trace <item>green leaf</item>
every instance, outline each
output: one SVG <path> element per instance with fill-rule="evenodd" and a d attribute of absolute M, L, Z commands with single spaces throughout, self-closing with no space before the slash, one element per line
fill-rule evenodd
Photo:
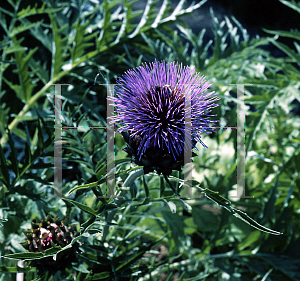
<path fill-rule="evenodd" d="M 168 1 L 169 0 L 164 0 L 160 9 L 158 13 L 157 12 L 157 16 L 151 26 L 154 28 L 157 28 L 158 25 L 162 19 L 162 18 L 166 16 Z"/>
<path fill-rule="evenodd" d="M 36 47 L 28 52 L 28 54 L 27 54 L 23 51 L 21 51 L 15 52 L 15 61 L 17 65 L 17 69 L 16 72 L 18 73 L 19 77 L 21 90 L 20 92 L 16 92 L 17 96 L 23 101 L 28 101 L 31 97 L 33 90 L 36 86 L 31 77 L 31 73 L 29 69 L 29 61 L 34 54 L 38 49 L 38 47 Z M 20 45 L 20 41 L 14 40 L 15 45 L 19 46 Z"/>
<path fill-rule="evenodd" d="M 286 45 L 275 40 L 271 40 L 271 41 L 274 45 L 280 49 L 285 53 L 291 58 L 292 58 L 294 62 L 296 62 L 300 67 L 300 54 L 298 54 L 293 50 Z"/>
<path fill-rule="evenodd" d="M 88 276 L 83 280 L 86 281 L 97 280 L 101 280 L 106 279 L 107 281 L 107 278 L 111 276 L 112 273 L 110 272 L 106 272 L 108 271 L 104 272 L 98 273 L 91 275 L 93 276 Z"/>
<path fill-rule="evenodd" d="M 296 30 L 298 29 L 287 31 L 277 31 L 265 29 L 263 27 L 263 31 L 271 34 L 280 36 L 285 37 L 293 38 L 297 40 L 300 40 L 300 31 Z"/>
<path fill-rule="evenodd" d="M 29 65 L 31 69 L 34 69 L 37 76 L 44 84 L 47 84 L 50 78 L 49 72 L 47 68 L 47 62 L 45 61 L 44 60 L 43 64 L 39 61 L 36 60 L 32 57 L 29 62 Z"/>
<path fill-rule="evenodd" d="M 40 114 L 39 115 L 38 111 L 36 111 L 37 116 L 39 117 L 39 121 L 41 121 L 44 129 L 45 129 L 46 132 L 49 138 L 49 139 L 51 143 L 54 138 L 53 133 L 54 132 L 51 132 L 50 128 L 49 130 L 49 125 L 45 122 L 44 118 L 42 118 Z"/>
<path fill-rule="evenodd" d="M 246 151 L 245 149 L 246 154 L 246 156 L 252 147 L 252 144 L 257 134 L 262 128 L 263 124 L 265 123 L 266 119 L 269 115 L 268 110 L 269 109 L 274 107 L 274 103 L 280 94 L 281 93 L 277 90 L 271 90 L 267 92 L 266 91 L 264 96 L 264 100 L 259 108 L 258 113 L 259 113 L 257 117 L 255 115 L 254 117 L 250 124 L 251 131 L 246 134 Z"/>
<path fill-rule="evenodd" d="M 30 30 L 30 32 L 34 38 L 35 37 L 51 54 L 52 50 L 52 39 L 51 34 L 48 34 L 48 32 L 44 27 L 40 26 L 36 26 Z M 23 25 L 30 23 L 30 21 L 26 19 L 23 19 L 22 21 Z M 47 83 L 49 80 L 48 78 Z M 47 72 L 49 71 L 47 70 L 46 70 Z"/>
<path fill-rule="evenodd" d="M 164 180 L 162 176 L 160 176 L 160 197 L 163 197 L 163 194 L 165 189 L 165 185 Z"/>
<path fill-rule="evenodd" d="M 2 77 L 3 81 L 10 87 L 12 91 L 14 91 L 21 100 L 23 99 L 22 91 L 22 87 L 21 86 L 17 84 L 13 84 L 12 82 L 8 80 L 4 77 Z"/>
<path fill-rule="evenodd" d="M 105 159 L 101 162 L 103 163 L 100 163 L 97 164 L 96 169 L 96 175 L 97 179 L 101 179 L 106 173 L 106 163 Z M 125 163 L 131 162 L 131 158 L 127 157 L 124 158 L 115 160 L 115 162 L 114 160 L 115 166 Z M 115 175 L 120 175 L 123 173 L 118 173 Z M 98 164 L 101 166 L 99 167 L 98 168 Z M 103 165 L 102 167 L 101 164 Z"/>
<path fill-rule="evenodd" d="M 245 213 L 239 210 L 234 208 L 231 206 L 231 202 L 227 199 L 219 195 L 218 193 L 208 189 L 207 188 L 203 189 L 198 186 L 195 186 L 200 190 L 205 193 L 206 197 L 207 197 L 215 202 L 219 205 L 223 207 L 235 216 L 257 229 L 264 232 L 276 235 L 281 235 L 282 233 L 267 228 L 261 225 L 254 220 Z"/>
<path fill-rule="evenodd" d="M 145 176 L 143 174 L 143 184 L 145 191 L 146 198 L 147 197 L 149 197 L 149 188 L 147 184 Z"/>
<path fill-rule="evenodd" d="M 138 25 L 134 31 L 127 37 L 132 38 L 133 38 L 138 34 L 141 32 L 142 27 L 144 27 L 149 21 L 149 14 L 151 10 L 152 10 L 154 5 L 154 1 L 152 0 L 148 0 L 145 7 L 144 12 L 140 21 Z M 156 26 L 157 28 L 157 23 Z"/>
<path fill-rule="evenodd" d="M 103 15 L 102 26 L 101 31 L 99 37 L 96 42 L 97 42 L 97 49 L 100 50 L 101 50 L 102 46 L 108 43 L 108 37 L 112 38 L 111 37 L 111 35 L 109 32 L 111 13 L 110 9 L 109 8 L 108 0 L 104 0 L 102 10 L 103 8 Z"/>
<path fill-rule="evenodd" d="M 25 131 L 18 128 L 14 127 L 16 128 L 14 128 L 10 131 L 15 134 L 17 136 L 24 140 L 26 140 L 26 133 L 24 132 Z"/>
<path fill-rule="evenodd" d="M 11 151 L 11 155 L 12 169 L 14 172 L 17 178 L 19 175 L 19 170 L 17 156 L 13 140 L 12 139 L 12 135 L 11 137 L 10 131 L 8 131 L 9 143 Z"/>
<path fill-rule="evenodd" d="M 9 173 L 3 151 L 1 144 L 0 147 L 0 169 L 3 177 L 1 177 L 1 179 L 6 186 L 7 187 L 11 186 L 10 185 L 10 178 Z"/>
<path fill-rule="evenodd" d="M 62 249 L 61 246 L 56 246 L 51 240 L 52 247 L 48 249 L 44 252 L 24 252 L 12 254 L 7 254 L 9 255 L 3 256 L 6 258 L 28 260 L 40 259 L 52 256 L 58 252 Z"/>
<path fill-rule="evenodd" d="M 24 169 L 29 167 L 31 164 L 32 160 L 32 156 L 30 146 L 26 141 L 25 146 L 25 163 L 22 169 L 24 170 Z"/>
<path fill-rule="evenodd" d="M 57 23 L 58 19 L 55 15 L 50 13 L 49 16 L 51 21 L 52 31 L 53 32 L 52 37 L 53 35 L 52 44 L 52 64 L 51 75 L 51 79 L 55 79 L 55 78 L 61 71 L 62 67 L 65 63 L 66 54 L 68 50 L 68 48 L 66 48 L 67 44 L 68 37 L 63 34 L 63 31 L 68 27 L 67 23 L 65 24 L 60 28 L 59 28 Z"/>
<path fill-rule="evenodd" d="M 163 202 L 165 202 L 169 207 L 172 213 L 176 213 L 176 205 L 172 202 L 168 201 L 164 199 L 163 198 Z"/>
<path fill-rule="evenodd" d="M 5 53 L 7 54 L 5 55 L 21 51 L 21 52 L 25 52 L 29 49 L 26 47 L 21 46 L 17 45 L 18 46 L 11 45 L 13 46 L 9 46 L 6 50 Z"/>
<path fill-rule="evenodd" d="M 223 207 L 229 211 L 231 212 L 231 202 L 227 199 L 219 195 L 219 192 L 212 191 L 212 190 L 206 188 L 201 190 L 203 193 L 204 191 L 205 196 L 219 205 Z"/>
<path fill-rule="evenodd" d="M 293 0 L 292 1 L 280 0 L 279 0 L 280 2 L 289 7 L 295 10 L 296 11 L 300 14 L 300 4 L 298 1 L 298 3 Z"/>
<path fill-rule="evenodd" d="M 77 59 L 81 58 L 87 48 L 91 47 L 95 44 L 90 41 L 98 34 L 94 33 L 88 34 L 87 28 L 91 26 L 91 22 L 92 21 L 88 20 L 83 24 L 78 21 L 73 25 L 74 31 L 76 33 L 75 36 L 73 43 L 72 41 L 73 47 L 71 51 L 72 62 L 75 63 Z"/>
<path fill-rule="evenodd" d="M 7 258 L 16 259 L 27 260 L 38 259 L 44 257 L 44 254 L 40 252 L 20 252 L 22 253 L 17 253 L 5 255 L 4 257 Z"/>
<path fill-rule="evenodd" d="M 50 10 L 47 10 L 46 7 L 46 3 L 43 3 L 42 7 L 38 8 L 37 9 L 38 3 L 35 3 L 34 7 L 29 6 L 29 5 L 25 8 L 18 12 L 17 16 L 19 20 L 24 18 L 27 17 L 39 14 L 47 13 L 56 11 L 54 9 Z"/>
<path fill-rule="evenodd" d="M 233 215 L 237 217 L 250 225 L 255 228 L 259 230 L 270 234 L 277 235 L 281 235 L 284 234 L 277 231 L 272 230 L 261 225 L 254 220 L 245 213 L 238 209 L 236 209 L 232 208 Z"/>
<path fill-rule="evenodd" d="M 68 196 L 69 195 L 74 192 L 81 189 L 85 189 L 94 187 L 100 184 L 97 182 L 93 182 L 91 183 L 90 183 L 82 185 L 77 186 L 72 189 L 68 192 Z M 106 180 L 105 177 L 103 183 Z"/>
<path fill-rule="evenodd" d="M 37 142 L 38 142 L 37 150 L 35 150 L 39 153 L 37 154 L 41 154 L 41 153 L 44 149 L 44 141 L 42 128 L 40 122 L 41 124 L 40 118 L 39 118 L 37 123 L 37 127 L 36 131 L 37 131 L 38 138 Z"/>
<path fill-rule="evenodd" d="M 184 199 L 178 198 L 180 199 L 174 198 L 173 200 L 173 198 L 170 200 L 180 202 L 188 212 L 192 211 L 192 207 L 183 200 Z"/>
<path fill-rule="evenodd" d="M 41 24 L 42 24 L 43 21 L 39 21 L 39 22 L 30 23 L 29 21 L 26 25 L 21 25 L 17 27 L 14 27 L 12 31 L 9 35 L 11 37 L 13 37 L 19 34 L 20 33 L 38 26 Z"/>
<path fill-rule="evenodd" d="M 99 215 L 98 214 L 96 211 L 89 207 L 85 205 L 80 203 L 73 200 L 68 199 L 64 198 L 62 198 L 63 200 L 71 203 L 79 208 L 85 212 L 86 212 L 95 216 Z"/>

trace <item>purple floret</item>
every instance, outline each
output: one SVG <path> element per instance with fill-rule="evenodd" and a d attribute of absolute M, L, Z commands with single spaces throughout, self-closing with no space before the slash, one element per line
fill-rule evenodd
<path fill-rule="evenodd" d="M 128 132 L 130 138 L 138 137 L 140 141 L 138 147 L 137 154 L 139 158 L 149 149 L 153 150 L 157 148 L 171 155 L 176 160 L 180 157 L 185 148 L 191 149 L 194 148 L 197 141 L 206 147 L 201 140 L 201 133 L 207 133 L 214 130 L 210 127 L 215 121 L 209 120 L 211 109 L 219 105 L 215 103 L 219 99 L 214 92 L 206 93 L 211 84 L 202 76 L 189 67 L 184 67 L 180 64 L 174 62 L 168 63 L 155 61 L 155 62 L 143 65 L 134 69 L 129 70 L 117 80 L 116 92 L 116 96 L 113 100 L 115 104 L 116 115 L 113 119 L 120 127 L 117 132 Z M 191 135 L 191 140 L 185 147 L 185 127 L 187 127 L 187 135 Z M 191 124 L 185 123 L 185 116 L 191 120 Z M 190 107 L 185 108 L 185 102 L 190 103 Z"/>

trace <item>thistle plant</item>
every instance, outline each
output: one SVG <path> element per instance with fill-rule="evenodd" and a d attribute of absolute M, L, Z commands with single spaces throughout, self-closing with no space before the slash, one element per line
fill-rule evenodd
<path fill-rule="evenodd" d="M 29 252 L 42 253 L 46 255 L 49 253 L 49 249 L 58 247 L 63 248 L 68 245 L 70 245 L 72 240 L 75 236 L 76 229 L 74 225 L 69 225 L 66 219 L 62 221 L 58 217 L 54 218 L 49 214 L 46 219 L 41 220 L 35 219 L 31 224 L 31 229 L 23 232 L 28 240 L 22 244 L 25 249 Z M 63 270 L 70 265 L 72 261 L 76 260 L 75 257 L 78 248 L 78 244 L 77 242 L 69 248 L 64 251 L 60 252 L 57 256 L 55 261 L 52 256 L 49 256 L 41 259 L 37 259 L 33 261 L 33 265 L 40 269 L 40 270 L 53 271 Z"/>
<path fill-rule="evenodd" d="M 204 4 L 205 0 L 186 6 L 188 1 L 148 1 L 141 11 L 135 9 L 142 4 L 134 0 L 72 1 L 37 1 L 8 0 L 1 2 L 0 24 L 3 36 L 1 44 L 0 99 L 0 280 L 124 280 L 141 281 L 165 279 L 192 280 L 300 280 L 300 253 L 299 248 L 300 226 L 300 191 L 299 187 L 300 131 L 299 111 L 293 105 L 299 105 L 300 73 L 299 31 L 269 31 L 274 37 L 252 38 L 235 18 L 224 16 L 223 20 L 213 15 L 213 38 L 203 29 L 197 34 L 178 20 Z M 128 158 L 119 152 L 119 137 L 116 138 L 115 154 L 107 154 L 107 136 L 105 115 L 104 86 L 99 91 L 89 85 L 93 83 L 96 73 L 103 72 L 108 83 L 130 68 L 119 80 L 115 97 L 116 113 L 114 120 L 128 145 L 125 150 L 141 168 L 127 166 Z M 180 187 L 188 184 L 172 170 L 180 170 L 195 148 L 196 141 L 200 156 L 193 158 L 196 179 L 187 186 L 206 196 L 192 201 L 164 194 L 164 180 L 149 174 L 140 181 L 134 181 L 139 173 L 155 171 Z M 238 198 L 237 184 L 236 156 L 239 152 L 234 127 L 237 113 L 234 107 L 241 104 L 235 95 L 239 83 L 245 83 L 243 104 L 244 114 L 245 196 L 253 198 Z M 53 178 L 54 146 L 53 97 L 65 99 L 61 107 L 61 125 L 75 128 L 61 130 L 63 170 L 62 198 L 55 198 Z M 35 221 L 26 235 L 25 252 L 18 243 L 25 239 L 21 229 L 37 215 L 43 216 L 44 210 L 69 215 L 80 227 L 80 233 L 76 234 L 66 221 L 53 220 Z M 217 109 L 223 127 L 214 138 L 205 137 L 215 127 L 211 109 Z M 116 197 L 106 198 L 110 174 L 110 170 L 118 181 Z M 209 78 L 222 101 L 218 101 L 216 94 L 209 91 L 209 82 L 190 67 L 184 67 L 193 65 Z M 279 0 L 299 12 L 300 2 Z M 295 47 L 285 45 L 277 36 L 286 37 L 294 41 Z M 288 57 L 275 57 L 268 51 L 277 49 L 283 51 Z M 145 58 L 158 61 L 135 68 Z M 115 156 L 115 169 L 109 169 L 109 157 Z M 54 84 L 65 84 L 60 95 L 56 90 Z M 235 199 L 231 202 L 227 197 L 233 195 Z M 201 149 L 201 144 L 210 148 Z"/>
<path fill-rule="evenodd" d="M 116 107 L 116 116 L 112 119 L 119 127 L 118 132 L 121 132 L 129 146 L 125 149 L 129 156 L 133 156 L 136 164 L 143 166 L 145 174 L 156 170 L 159 174 L 170 175 L 173 170 L 180 170 L 184 162 L 184 152 L 195 148 L 196 143 L 200 142 L 205 148 L 206 146 L 201 139 L 201 133 L 208 133 L 213 130 L 210 126 L 217 121 L 210 120 L 211 109 L 219 105 L 215 102 L 219 99 L 214 92 L 206 93 L 211 84 L 191 67 L 185 67 L 175 62 L 168 63 L 156 61 L 150 64 L 146 63 L 137 68 L 129 70 L 117 80 L 116 95 L 113 99 Z"/>

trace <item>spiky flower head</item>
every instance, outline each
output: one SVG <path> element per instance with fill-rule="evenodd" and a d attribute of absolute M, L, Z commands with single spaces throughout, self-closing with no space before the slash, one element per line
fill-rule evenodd
<path fill-rule="evenodd" d="M 31 223 L 31 229 L 23 232 L 28 240 L 22 244 L 25 249 L 29 252 L 41 252 L 47 255 L 47 250 L 51 249 L 54 246 L 59 246 L 63 248 L 71 243 L 72 240 L 75 236 L 76 229 L 74 225 L 69 225 L 67 219 L 62 221 L 58 217 L 54 218 L 49 214 L 46 219 L 41 220 L 37 219 Z M 73 261 L 78 248 L 78 244 L 76 243 L 69 248 L 64 251 L 60 252 L 56 260 L 53 260 L 53 256 L 35 260 L 32 264 L 38 268 L 42 270 L 53 271 L 62 270 L 68 266 Z"/>
<path fill-rule="evenodd" d="M 156 169 L 163 171 L 163 167 L 159 168 L 153 161 L 159 162 L 156 154 L 156 159 L 151 159 L 154 153 L 159 154 L 160 158 L 164 157 L 169 166 L 173 162 L 171 169 L 178 169 L 183 163 L 183 153 L 185 149 L 193 149 L 197 141 L 206 147 L 201 138 L 201 133 L 207 133 L 212 130 L 211 125 L 215 121 L 208 119 L 214 115 L 209 115 L 211 109 L 217 106 L 215 102 L 219 99 L 214 92 L 206 93 L 210 83 L 202 76 L 189 66 L 185 67 L 175 62 L 168 63 L 155 61 L 155 62 L 143 65 L 134 69 L 129 70 L 117 80 L 116 91 L 116 96 L 113 100 L 115 104 L 116 111 L 116 115 L 113 119 L 120 127 L 117 131 L 122 132 L 127 143 L 131 142 L 130 147 L 127 152 L 135 156 L 135 163 L 145 166 L 149 165 L 146 172 Z M 147 164 L 147 160 L 151 162 Z M 178 163 L 177 167 L 174 163 Z"/>

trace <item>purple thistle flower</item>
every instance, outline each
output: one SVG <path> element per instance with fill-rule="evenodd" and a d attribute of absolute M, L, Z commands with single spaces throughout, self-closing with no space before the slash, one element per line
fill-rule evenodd
<path fill-rule="evenodd" d="M 185 149 L 190 149 L 194 148 L 197 141 L 206 147 L 201 138 L 201 133 L 207 133 L 214 130 L 209 126 L 217 121 L 209 120 L 211 109 L 219 105 L 214 102 L 219 99 L 214 92 L 206 93 L 209 86 L 209 82 L 205 80 L 205 76 L 200 76 L 200 74 L 195 72 L 193 68 L 185 67 L 174 62 L 168 63 L 154 61 L 156 62 L 148 64 L 144 63 L 142 66 L 129 70 L 117 80 L 116 93 L 116 97 L 112 99 L 115 103 L 116 115 L 113 119 L 120 127 L 117 132 L 122 132 L 124 139 L 131 146 L 126 150 L 130 155 L 134 154 L 136 163 L 144 166 L 145 173 L 155 169 L 159 172 L 164 170 L 163 164 L 167 170 L 167 174 L 170 174 L 172 169 L 178 169 L 183 163 L 183 153 Z M 187 135 L 192 139 L 185 144 L 185 126 Z M 171 162 L 176 163 L 174 167 Z M 148 167 L 145 171 L 145 166 Z"/>

